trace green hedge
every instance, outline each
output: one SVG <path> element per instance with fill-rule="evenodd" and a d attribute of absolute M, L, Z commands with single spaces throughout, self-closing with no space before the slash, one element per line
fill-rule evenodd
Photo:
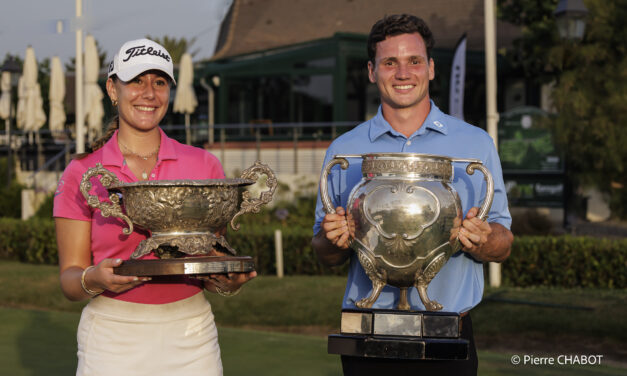
<path fill-rule="evenodd" d="M 19 219 L 5 218 L 0 218 L 0 259 L 6 259 L 38 264 L 58 264 L 58 258 L 54 222 L 49 219 L 34 218 L 27 221 L 23 221 Z"/>
<path fill-rule="evenodd" d="M 324 266 L 318 262 L 311 245 L 312 233 L 312 227 L 284 226 L 281 229 L 282 237 L 284 273 L 288 275 L 343 275 L 347 273 L 348 265 L 332 268 Z M 276 274 L 274 233 L 278 226 L 242 224 L 239 231 L 232 231 L 229 226 L 227 237 L 230 245 L 241 255 L 253 256 L 256 268 L 261 274 Z"/>
<path fill-rule="evenodd" d="M 2 217 L 15 218 L 21 218 L 21 191 L 26 187 L 15 180 L 15 172 L 14 168 L 11 175 L 9 178 L 9 183 L 7 186 L 7 158 L 0 158 L 0 212 Z M 12 158 L 12 164 L 16 158 Z"/>
<path fill-rule="evenodd" d="M 502 277 L 504 285 L 521 287 L 534 286 L 587 287 L 616 288 L 627 288 L 627 239 L 611 239 L 584 237 L 561 236 L 557 237 L 545 236 L 521 236 L 515 238 L 511 254 L 502 267 Z"/>
<path fill-rule="evenodd" d="M 514 242 L 511 256 L 503 265 L 503 285 L 520 287 L 535 286 L 627 288 L 627 239 L 605 239 L 565 236 L 556 237 L 542 236 L 517 236 Z M 0 218 L 0 259 L 18 260 L 24 262 L 54 264 L 58 261 L 53 221 L 49 219 L 34 219 L 27 221 L 4 218 Z M 283 225 L 281 229 L 284 253 L 284 270 L 286 275 L 344 275 L 347 271 L 347 265 L 335 268 L 324 267 L 318 262 L 310 244 L 312 235 L 310 227 Z M 261 274 L 275 274 L 274 232 L 278 225 L 242 223 L 241 229 L 237 232 L 230 230 L 227 236 L 232 247 L 237 250 L 238 254 L 252 256 L 255 261 L 257 271 Z"/>

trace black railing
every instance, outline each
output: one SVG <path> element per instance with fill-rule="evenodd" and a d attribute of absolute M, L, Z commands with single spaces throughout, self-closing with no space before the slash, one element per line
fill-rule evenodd
<path fill-rule="evenodd" d="M 266 121 L 256 121 L 249 123 L 218 124 L 211 126 L 204 124 L 195 124 L 190 126 L 191 132 L 191 145 L 216 150 L 225 148 L 227 143 L 237 142 L 239 147 L 243 148 L 260 150 L 265 142 L 272 141 L 292 142 L 296 153 L 302 141 L 329 141 L 341 134 L 353 128 L 359 122 L 319 122 L 297 123 L 273 123 Z M 11 130 L 9 142 L 5 131 L 0 131 L 0 157 L 11 156 L 18 160 L 22 171 L 32 171 L 30 179 L 36 180 L 37 174 L 43 171 L 61 172 L 69 162 L 71 153 L 75 150 L 74 133 L 68 130 L 53 133 L 48 129 L 41 129 L 35 132 L 26 132 L 19 130 Z M 182 143 L 187 143 L 185 126 L 180 124 L 164 124 L 160 127 L 171 137 Z M 87 140 L 84 148 L 89 149 Z"/>

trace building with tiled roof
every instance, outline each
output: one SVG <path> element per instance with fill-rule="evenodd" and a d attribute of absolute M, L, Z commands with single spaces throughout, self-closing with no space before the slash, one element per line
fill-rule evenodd
<path fill-rule="evenodd" d="M 467 35 L 467 60 L 465 97 L 466 121 L 484 127 L 485 108 L 484 0 L 385 0 L 234 0 L 222 24 L 215 54 L 209 61 L 199 64 L 196 78 L 217 83 L 214 115 L 217 123 L 258 123 L 359 122 L 373 116 L 378 106 L 376 87 L 368 82 L 366 64 L 367 60 L 366 39 L 372 25 L 386 14 L 410 13 L 425 19 L 435 36 L 434 58 L 437 77 L 432 81 L 430 89 L 431 96 L 440 108 L 447 112 L 451 63 L 455 47 L 463 33 Z M 504 59 L 499 58 L 499 107 L 504 110 L 525 104 L 525 88 L 508 69 Z M 513 25 L 497 21 L 497 48 L 510 45 L 520 32 Z M 325 132 L 325 136 L 333 136 L 336 132 Z"/>
<path fill-rule="evenodd" d="M 215 55 L 214 60 L 333 36 L 336 32 L 347 33 L 368 34 L 372 25 L 385 15 L 405 13 L 413 14 L 425 20 L 432 30 L 436 41 L 436 48 L 452 49 L 462 34 L 467 33 L 469 50 L 484 50 L 484 0 L 350 0 L 234 0 L 230 11 L 223 24 Z M 518 29 L 512 25 L 497 21 L 497 46 L 508 46 L 518 34 Z"/>

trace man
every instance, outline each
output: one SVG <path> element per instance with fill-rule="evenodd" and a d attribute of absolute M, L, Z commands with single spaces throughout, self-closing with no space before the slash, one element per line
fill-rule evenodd
<path fill-rule="evenodd" d="M 470 340 L 470 359 L 465 361 L 451 361 L 415 360 L 409 361 L 341 356 L 345 374 L 409 374 L 413 372 L 436 371 L 440 374 L 463 375 L 475 375 L 477 371 L 477 360 L 469 311 L 480 302 L 483 291 L 483 262 L 503 262 L 509 255 L 513 236 L 509 229 L 511 222 L 499 159 L 492 140 L 484 131 L 441 112 L 429 98 L 429 81 L 434 78 L 434 63 L 431 56 L 434 40 L 431 32 L 423 20 L 411 15 L 394 15 L 385 17 L 373 26 L 368 39 L 368 71 L 370 81 L 378 86 L 381 104 L 377 115 L 336 139 L 327 150 L 324 166 L 335 154 L 362 154 L 370 152 L 400 152 L 444 155 L 457 158 L 479 158 L 493 175 L 495 187 L 494 199 L 489 215 L 489 223 L 475 218 L 486 190 L 482 174 L 467 175 L 464 171 L 465 165 L 455 164 L 455 176 L 452 185 L 459 194 L 465 216 L 458 237 L 463 249 L 451 257 L 429 285 L 429 296 L 443 304 L 445 311 L 459 312 L 462 317 L 462 337 Z M 361 180 L 360 165 L 352 161 L 347 171 L 334 167 L 329 176 L 328 190 L 337 214 L 325 214 L 319 195 L 316 210 L 316 220 L 312 244 L 321 262 L 327 265 L 340 265 L 350 258 L 350 268 L 342 308 L 356 308 L 355 303 L 369 294 L 373 286 L 349 245 L 349 234 L 345 208 L 351 189 Z M 398 300 L 399 289 L 392 286 L 386 286 L 372 308 L 392 309 Z M 414 287 L 408 293 L 411 310 L 425 310 Z"/>

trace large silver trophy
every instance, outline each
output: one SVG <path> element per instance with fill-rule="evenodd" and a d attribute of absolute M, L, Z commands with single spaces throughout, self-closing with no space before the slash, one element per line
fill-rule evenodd
<path fill-rule="evenodd" d="M 125 221 L 128 227 L 123 229 L 124 234 L 131 234 L 135 225 L 150 231 L 151 236 L 140 243 L 130 258 L 115 270 L 116 274 L 143 276 L 244 272 L 255 270 L 251 256 L 236 257 L 236 252 L 221 233 L 230 221 L 232 229 L 238 231 L 237 218 L 242 214 L 259 212 L 260 208 L 271 201 L 278 182 L 273 172 L 267 165 L 258 162 L 241 173 L 241 178 L 229 179 L 182 180 L 161 180 L 127 183 L 119 181 L 113 173 L 98 164 L 83 175 L 80 190 L 90 206 L 100 209 L 103 217 L 117 217 Z M 242 191 L 243 187 L 254 184 L 261 175 L 266 175 L 267 190 L 261 193 L 260 198 L 252 198 L 248 191 Z M 100 182 L 109 192 L 109 202 L 102 201 L 95 195 L 90 194 L 93 177 L 98 177 Z M 152 252 L 160 259 L 140 259 Z M 225 255 L 216 255 L 216 250 Z"/>
<path fill-rule="evenodd" d="M 430 282 L 453 254 L 462 248 L 457 236 L 463 219 L 459 196 L 451 185 L 454 172 L 454 163 L 467 163 L 466 172 L 471 176 L 477 169 L 484 174 L 487 189 L 486 196 L 477 216 L 484 221 L 492 203 L 494 187 L 492 177 L 480 160 L 451 158 L 444 156 L 410 153 L 373 153 L 360 155 L 336 155 L 324 168 L 320 184 L 321 197 L 326 213 L 335 212 L 328 194 L 328 176 L 332 167 L 339 164 L 345 170 L 349 165 L 348 159 L 361 158 L 362 179 L 351 191 L 346 208 L 351 245 L 373 286 L 369 296 L 357 302 L 358 310 L 342 310 L 341 336 L 329 336 L 329 352 L 347 355 L 396 357 L 419 359 L 429 358 L 427 345 L 435 343 L 428 338 L 450 339 L 449 351 L 430 358 L 466 358 L 467 341 L 459 339 L 459 314 L 447 312 L 434 312 L 447 308 L 428 297 L 427 289 Z M 413 345 L 422 350 L 384 354 L 380 353 L 378 345 L 369 350 L 367 344 L 378 343 L 386 336 L 414 339 Z M 400 297 L 396 310 L 381 310 L 371 309 L 386 284 L 400 289 Z M 427 311 L 410 311 L 406 290 L 412 287 L 416 288 Z M 397 345 L 396 339 L 386 340 Z"/>

